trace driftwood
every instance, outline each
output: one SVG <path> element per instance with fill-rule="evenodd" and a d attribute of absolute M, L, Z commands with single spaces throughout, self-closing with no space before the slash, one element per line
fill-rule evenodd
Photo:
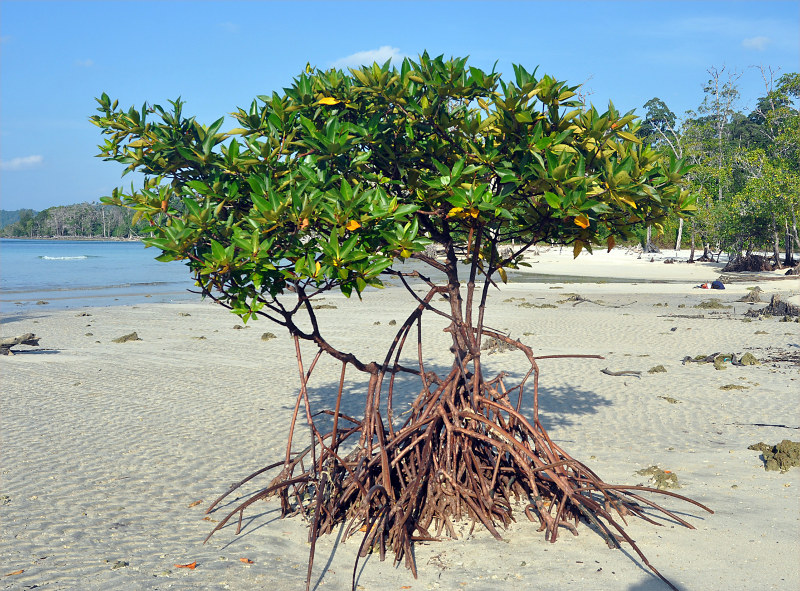
<path fill-rule="evenodd" d="M 612 376 L 631 376 L 641 378 L 641 371 L 630 370 L 616 371 L 611 371 L 607 368 L 602 370 L 601 369 L 601 373 Z"/>
<path fill-rule="evenodd" d="M 782 316 L 800 316 L 800 306 L 782 300 L 779 294 L 773 294 L 770 303 L 765 307 L 758 310 L 750 310 L 745 314 L 746 316 L 755 317 L 763 315 Z"/>
<path fill-rule="evenodd" d="M 37 337 L 32 333 L 27 333 L 16 337 L 8 337 L 0 338 L 0 354 L 5 355 L 11 355 L 15 354 L 11 350 L 12 347 L 22 344 L 32 346 L 39 346 L 39 337 Z"/>

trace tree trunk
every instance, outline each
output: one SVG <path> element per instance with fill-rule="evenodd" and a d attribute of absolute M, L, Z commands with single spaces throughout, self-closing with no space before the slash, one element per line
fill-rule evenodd
<path fill-rule="evenodd" d="M 784 262 L 784 266 L 793 266 L 794 261 L 793 256 L 793 246 L 792 237 L 789 228 L 788 221 L 785 221 L 785 230 L 784 239 L 785 249 Z"/>
<path fill-rule="evenodd" d="M 648 225 L 646 231 L 646 241 L 644 247 L 644 253 L 659 253 L 660 251 L 657 246 L 652 243 L 652 226 Z"/>
<path fill-rule="evenodd" d="M 782 267 L 780 259 L 780 246 L 779 235 L 777 227 L 776 217 L 774 212 L 772 212 L 771 217 L 771 228 L 773 236 L 773 256 L 776 268 L 781 269 Z"/>
<path fill-rule="evenodd" d="M 800 238 L 798 235 L 796 216 L 795 212 L 794 207 L 791 208 L 792 222 L 792 231 L 795 245 L 800 250 Z"/>
<path fill-rule="evenodd" d="M 675 248 L 676 254 L 677 257 L 678 251 L 680 251 L 682 238 L 683 224 L 684 221 L 682 217 L 679 220 L 679 226 L 677 234 L 676 244 Z"/>
<path fill-rule="evenodd" d="M 696 233 L 694 220 L 692 220 L 691 237 L 691 246 L 690 255 L 688 261 L 690 263 L 694 263 L 695 245 L 695 239 Z"/>

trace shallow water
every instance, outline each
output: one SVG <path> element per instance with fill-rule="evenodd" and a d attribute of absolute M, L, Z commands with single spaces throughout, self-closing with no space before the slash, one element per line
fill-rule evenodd
<path fill-rule="evenodd" d="M 131 304 L 147 301 L 164 302 L 200 298 L 188 291 L 193 285 L 188 269 L 180 262 L 162 263 L 154 260 L 161 251 L 146 248 L 139 242 L 80 241 L 58 240 L 18 240 L 2 239 L 0 243 L 0 305 L 4 315 L 28 309 L 45 300 L 50 308 Z"/>

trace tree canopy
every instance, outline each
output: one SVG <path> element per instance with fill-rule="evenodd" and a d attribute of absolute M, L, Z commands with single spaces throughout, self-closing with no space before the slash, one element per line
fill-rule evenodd
<path fill-rule="evenodd" d="M 633 113 L 620 114 L 611 104 L 604 113 L 576 101 L 576 87 L 515 65 L 512 81 L 467 65 L 467 59 L 432 58 L 424 53 L 417 62 L 405 59 L 399 69 L 386 64 L 344 71 L 307 68 L 284 92 L 265 95 L 233 113 L 241 127 L 222 133 L 223 117 L 207 126 L 183 115 L 183 101 L 123 110 L 104 93 L 93 121 L 106 137 L 101 155 L 147 175 L 142 188 L 116 192 L 106 202 L 131 206 L 154 225 L 155 237 L 146 242 L 163 250 L 162 260 L 185 259 L 204 289 L 222 291 L 241 315 L 257 312 L 290 285 L 315 290 L 339 287 L 346 295 L 380 283 L 380 274 L 396 260 L 414 257 L 438 265 L 423 253 L 431 241 L 448 248 L 459 242 L 467 245 L 467 260 L 480 259 L 478 272 L 489 276 L 514 264 L 521 251 L 539 240 L 573 245 L 575 254 L 601 243 L 613 245 L 616 237 L 629 237 L 634 224 L 659 224 L 671 213 L 692 210 L 692 199 L 681 183 L 688 166 L 680 158 L 663 156 L 637 138 L 638 124 Z M 496 245 L 513 239 L 523 245 L 510 256 L 500 257 Z"/>

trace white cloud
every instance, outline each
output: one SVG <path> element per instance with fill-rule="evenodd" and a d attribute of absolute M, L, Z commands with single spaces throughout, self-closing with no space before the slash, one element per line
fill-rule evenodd
<path fill-rule="evenodd" d="M 77 60 L 75 61 L 75 65 L 81 67 L 88 68 L 93 67 L 94 63 L 92 59 L 87 59 L 85 60 Z"/>
<path fill-rule="evenodd" d="M 753 49 L 759 51 L 764 51 L 766 47 L 771 41 L 770 37 L 760 36 L 755 37 L 747 38 L 742 41 L 742 46 L 747 49 Z"/>
<path fill-rule="evenodd" d="M 336 68 L 357 67 L 364 65 L 370 65 L 375 62 L 382 64 L 391 59 L 396 61 L 400 61 L 405 57 L 398 48 L 386 45 L 375 49 L 358 52 L 348 56 L 339 59 L 333 62 L 332 66 Z"/>
<path fill-rule="evenodd" d="M 40 155 L 30 155 L 32 156 L 19 157 L 6 161 L 0 161 L 0 169 L 11 171 L 22 170 L 36 167 L 43 163 L 43 157 Z"/>

